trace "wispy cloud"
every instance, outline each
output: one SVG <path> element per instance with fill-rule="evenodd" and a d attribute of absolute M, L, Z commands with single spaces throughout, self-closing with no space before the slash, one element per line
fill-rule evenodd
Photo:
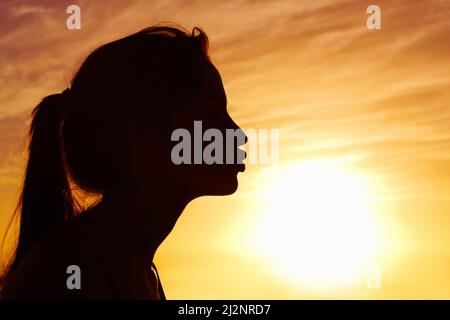
<path fill-rule="evenodd" d="M 397 207 L 410 226 L 420 227 L 422 220 L 405 218 L 415 203 L 418 209 L 425 206 L 419 200 L 448 202 L 450 198 L 450 54 L 450 2 L 440 0 L 418 1 L 376 1 L 382 10 L 382 30 L 369 31 L 366 27 L 366 8 L 372 2 L 355 0 L 326 0 L 322 1 L 294 0 L 265 1 L 261 0 L 211 1 L 162 0 L 158 1 L 130 0 L 75 1 L 82 9 L 82 30 L 70 31 L 65 28 L 66 3 L 54 0 L 38 1 L 4 1 L 0 3 L 0 184 L 19 182 L 29 113 L 43 96 L 62 90 L 69 84 L 72 75 L 85 56 L 99 45 L 161 21 L 175 21 L 189 28 L 198 25 L 204 28 L 211 39 L 212 57 L 222 74 L 227 92 L 231 114 L 242 127 L 279 128 L 281 132 L 281 161 L 296 162 L 304 159 L 324 157 L 353 159 L 354 166 L 384 181 L 384 192 L 394 199 L 410 199 Z M 441 219 L 450 206 L 433 206 L 433 214 Z M 423 239 L 427 242 L 429 233 L 423 232 Z M 0 192 L 0 201 L 5 198 Z"/>

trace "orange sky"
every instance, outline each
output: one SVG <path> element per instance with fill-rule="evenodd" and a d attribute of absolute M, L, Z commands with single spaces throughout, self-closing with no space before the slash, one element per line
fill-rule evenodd
<path fill-rule="evenodd" d="M 161 21 L 175 21 L 186 27 L 201 26 L 210 37 L 212 59 L 222 74 L 228 98 L 230 113 L 243 128 L 280 128 L 280 167 L 306 160 L 325 159 L 341 161 L 376 185 L 375 219 L 382 249 L 379 262 L 383 277 L 382 289 L 374 291 L 360 287 L 313 292 L 292 283 L 262 262 L 246 245 L 251 229 L 258 223 L 262 209 L 261 196 L 267 180 L 256 165 L 240 176 L 240 190 L 231 197 L 198 199 L 191 204 L 181 218 L 174 231 L 158 252 L 157 263 L 168 298 L 312 298 L 316 297 L 365 298 L 450 298 L 450 41 L 450 1 L 324 1 L 288 0 L 266 1 L 249 0 L 229 1 L 71 1 L 40 1 L 1 1 L 0 9 L 0 235 L 14 206 L 22 171 L 28 116 L 35 104 L 44 96 L 64 89 L 85 56 L 99 45 Z M 81 7 L 82 29 L 70 31 L 65 28 L 66 6 L 75 3 Z M 382 31 L 366 29 L 366 7 L 374 2 L 382 9 Z"/>

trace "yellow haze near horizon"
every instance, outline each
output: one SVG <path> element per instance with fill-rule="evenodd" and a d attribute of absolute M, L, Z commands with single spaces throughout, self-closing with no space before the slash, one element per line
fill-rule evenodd
<path fill-rule="evenodd" d="M 65 3 L 49 0 L 41 4 L 12 1 L 0 3 L 0 84 L 0 208 L 0 232 L 2 236 L 16 202 L 25 160 L 25 135 L 31 110 L 42 97 L 64 89 L 85 56 L 100 45 L 161 21 L 175 21 L 189 28 L 199 24 L 210 37 L 212 58 L 222 75 L 228 97 L 230 114 L 243 129 L 280 129 L 279 166 L 249 165 L 246 172 L 239 175 L 239 190 L 230 197 L 204 197 L 191 202 L 158 252 L 156 262 L 167 296 L 172 299 L 260 298 L 283 299 L 323 298 L 450 298 L 450 125 L 450 22 L 448 1 L 376 1 L 382 11 L 382 30 L 366 29 L 367 1 L 309 1 L 303 0 L 255 1 L 248 0 L 195 2 L 175 1 L 78 1 L 82 16 L 82 29 L 70 31 L 65 28 Z M 375 266 L 381 277 L 380 289 L 370 289 L 366 284 Z"/>

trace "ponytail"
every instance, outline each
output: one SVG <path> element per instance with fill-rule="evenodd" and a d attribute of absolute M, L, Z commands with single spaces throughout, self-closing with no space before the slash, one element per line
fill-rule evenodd
<path fill-rule="evenodd" d="M 191 33 L 177 26 L 161 25 L 148 28 L 132 35 L 101 46 L 87 57 L 71 82 L 72 89 L 44 98 L 33 111 L 29 139 L 29 156 L 22 190 L 16 211 L 17 216 L 20 216 L 20 228 L 16 250 L 7 272 L 15 270 L 24 257 L 40 238 L 57 225 L 74 216 L 81 208 L 72 196 L 68 175 L 81 191 L 103 194 L 116 183 L 116 153 L 115 132 L 115 121 L 122 120 L 122 116 L 141 116 L 165 112 L 167 106 L 180 107 L 193 96 L 195 91 L 199 89 L 202 66 L 198 63 L 199 59 L 208 59 L 208 38 L 201 29 L 195 28 Z"/>
<path fill-rule="evenodd" d="M 67 90 L 62 93 L 51 95 L 44 98 L 32 112 L 32 121 L 29 133 L 29 155 L 21 194 L 16 212 L 20 212 L 20 227 L 18 241 L 15 254 L 7 272 L 13 271 L 31 248 L 43 235 L 56 225 L 63 222 L 74 215 L 74 204 L 65 168 L 62 147 L 61 130 L 65 106 L 64 98 L 67 94 Z"/>

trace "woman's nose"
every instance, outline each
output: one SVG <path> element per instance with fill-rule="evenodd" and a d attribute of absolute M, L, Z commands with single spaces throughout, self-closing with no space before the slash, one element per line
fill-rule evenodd
<path fill-rule="evenodd" d="M 248 137 L 243 130 L 239 128 L 239 130 L 241 130 L 244 135 L 244 140 L 245 138 L 244 142 L 244 146 L 248 141 Z"/>
<path fill-rule="evenodd" d="M 243 136 L 243 139 L 238 139 L 238 141 L 243 141 L 243 143 L 238 146 L 245 145 L 248 141 L 248 137 L 242 129 L 238 126 L 234 120 L 230 117 L 230 120 L 232 124 L 231 130 L 232 129 L 236 131 L 240 133 L 239 134 Z"/>

